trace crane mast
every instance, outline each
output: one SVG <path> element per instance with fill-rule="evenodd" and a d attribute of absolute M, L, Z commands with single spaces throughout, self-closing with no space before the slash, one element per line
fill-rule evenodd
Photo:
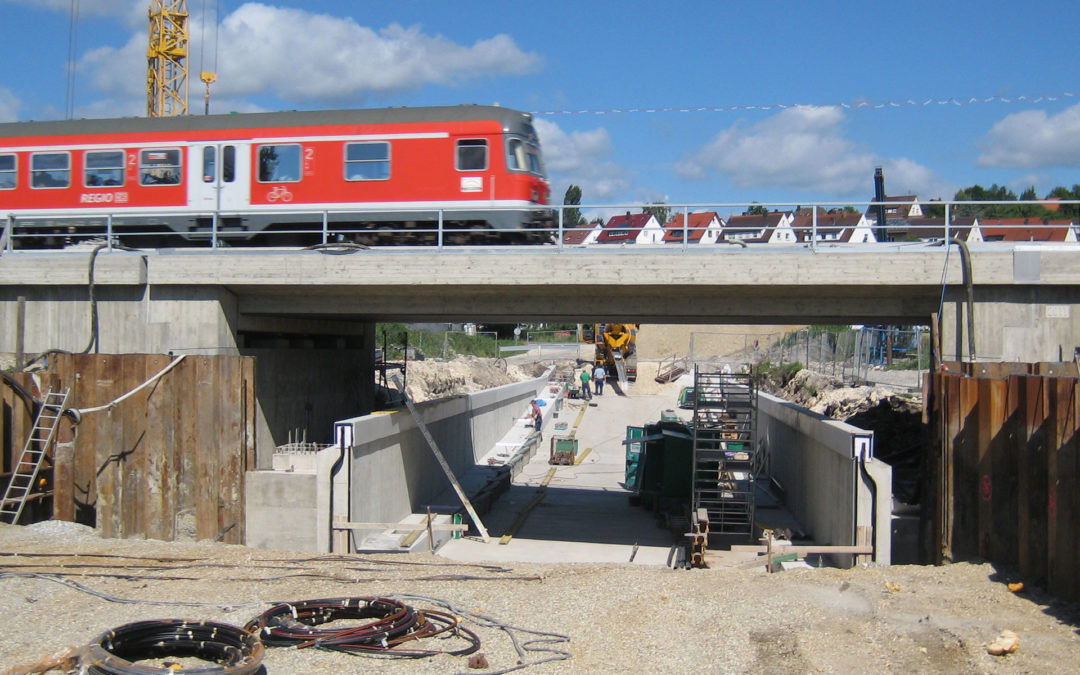
<path fill-rule="evenodd" d="M 149 41 L 147 55 L 147 117 L 164 117 L 186 115 L 188 111 L 188 71 L 187 62 L 189 38 L 187 25 L 188 17 L 186 0 L 151 0 L 149 12 Z"/>

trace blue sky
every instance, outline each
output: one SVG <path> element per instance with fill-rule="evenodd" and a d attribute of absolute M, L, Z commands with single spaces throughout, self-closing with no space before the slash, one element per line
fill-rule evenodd
<path fill-rule="evenodd" d="M 1055 186 L 1080 184 L 1080 1 L 888 2 L 846 1 L 729 3 L 713 1 L 589 3 L 551 0 L 541 3 L 407 0 L 376 2 L 190 0 L 191 110 L 203 109 L 199 70 L 217 69 L 211 112 L 492 103 L 536 113 L 556 202 L 571 182 L 583 188 L 583 204 L 667 203 L 843 203 L 872 200 L 874 166 L 883 166 L 889 195 L 917 194 L 921 200 L 950 197 L 964 185 L 1003 183 L 1018 193 L 1032 184 L 1042 196 Z M 66 69 L 72 0 L 0 0 L 0 121 L 63 118 L 68 105 Z M 76 117 L 134 116 L 145 112 L 146 0 L 80 0 L 73 105 Z M 845 108 L 841 105 L 952 99 L 978 103 Z M 654 112 L 605 112 L 635 109 L 677 109 Z"/>

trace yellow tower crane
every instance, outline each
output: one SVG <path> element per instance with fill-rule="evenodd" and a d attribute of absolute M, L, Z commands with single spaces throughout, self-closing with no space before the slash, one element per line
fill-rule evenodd
<path fill-rule="evenodd" d="M 188 111 L 188 74 L 187 61 L 189 40 L 187 23 L 188 17 L 186 0 L 151 0 L 149 12 L 149 41 L 147 55 L 147 117 L 162 117 L 186 115 Z"/>

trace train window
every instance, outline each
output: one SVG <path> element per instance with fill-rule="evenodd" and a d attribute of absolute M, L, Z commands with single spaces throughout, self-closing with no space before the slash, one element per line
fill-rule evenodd
<path fill-rule="evenodd" d="M 227 183 L 235 182 L 236 147 L 232 145 L 223 146 L 222 155 L 222 180 Z"/>
<path fill-rule="evenodd" d="M 470 171 L 483 170 L 487 169 L 487 139 L 462 139 L 457 141 L 457 170 L 462 171 Z"/>
<path fill-rule="evenodd" d="M 514 171 L 527 172 L 543 176 L 543 168 L 540 160 L 538 148 L 534 144 L 526 142 L 518 138 L 510 138 L 508 144 L 508 169 Z"/>
<path fill-rule="evenodd" d="M 300 180 L 301 172 L 301 146 L 297 144 L 288 144 L 286 145 L 261 145 L 258 149 L 259 166 L 258 175 L 259 182 L 296 182 Z"/>
<path fill-rule="evenodd" d="M 31 184 L 33 188 L 66 188 L 70 186 L 70 152 L 58 152 L 56 153 L 36 153 L 31 156 Z"/>
<path fill-rule="evenodd" d="M 125 153 L 121 150 L 113 151 L 87 151 L 84 158 L 85 169 L 84 174 L 84 186 L 88 187 L 109 186 L 123 186 L 125 181 Z"/>
<path fill-rule="evenodd" d="M 368 143 L 345 143 L 345 178 L 349 181 L 386 180 L 390 178 L 390 144 L 386 142 L 372 142 Z"/>
<path fill-rule="evenodd" d="M 0 154 L 0 189 L 14 189 L 17 184 L 17 156 L 14 154 Z"/>
<path fill-rule="evenodd" d="M 203 149 L 203 181 L 207 183 L 211 183 L 215 181 L 216 177 L 216 148 L 213 146 L 205 146 Z"/>
<path fill-rule="evenodd" d="M 149 149 L 140 151 L 140 177 L 139 181 L 141 185 L 178 185 L 181 181 L 181 153 L 179 149 Z"/>

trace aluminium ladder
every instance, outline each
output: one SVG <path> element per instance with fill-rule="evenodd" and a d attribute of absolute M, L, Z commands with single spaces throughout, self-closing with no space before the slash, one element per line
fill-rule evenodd
<path fill-rule="evenodd" d="M 64 411 L 70 390 L 66 389 L 61 393 L 49 390 L 40 408 L 0 504 L 0 521 L 16 524 L 34 485 L 42 462 L 55 438 L 60 419 Z"/>
<path fill-rule="evenodd" d="M 756 384 L 752 375 L 703 370 L 700 366 L 695 370 L 693 433 L 693 480 L 691 513 L 696 514 L 703 508 L 707 514 L 709 533 L 752 537 L 754 524 L 754 493 L 753 476 L 757 398 Z"/>

